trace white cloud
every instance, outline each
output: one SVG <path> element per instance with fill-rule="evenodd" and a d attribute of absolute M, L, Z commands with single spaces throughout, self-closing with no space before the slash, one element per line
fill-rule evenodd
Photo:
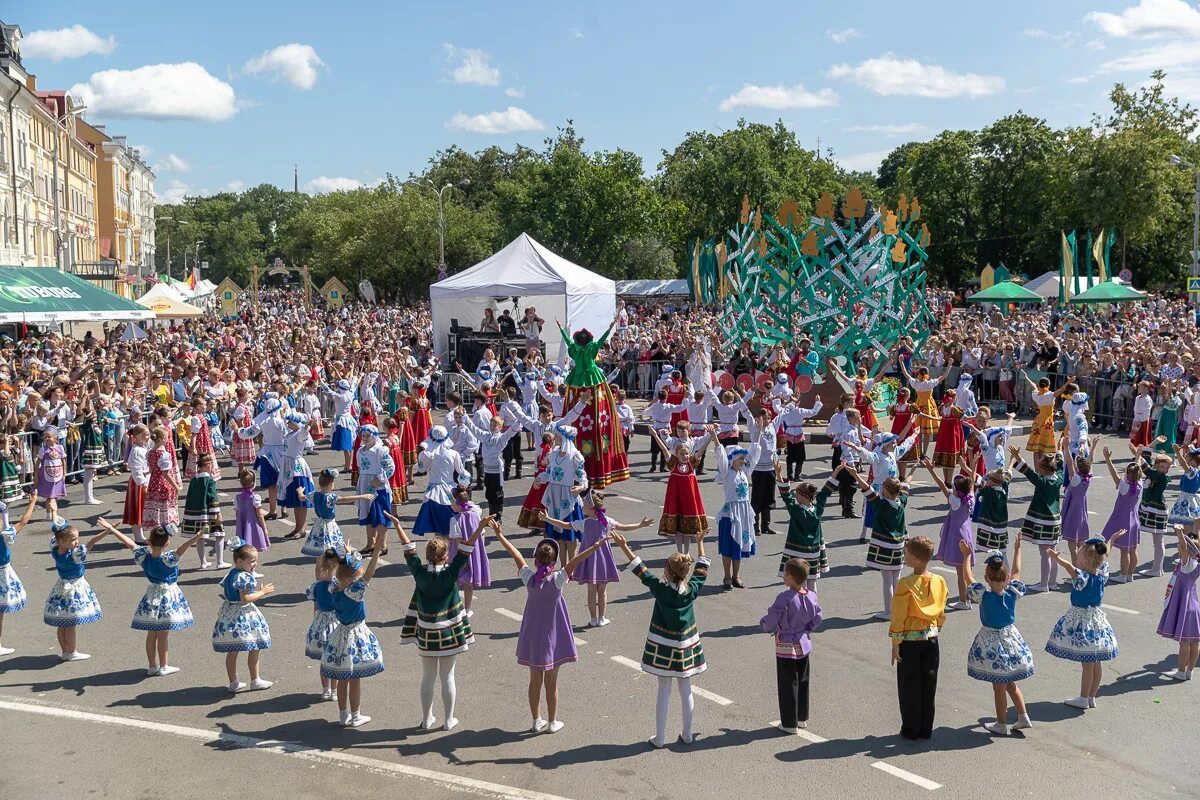
<path fill-rule="evenodd" d="M 191 165 L 184 159 L 173 153 L 168 153 L 165 157 L 155 164 L 153 168 L 155 172 L 165 172 L 186 173 L 191 171 Z"/>
<path fill-rule="evenodd" d="M 826 34 L 830 40 L 837 44 L 843 44 L 851 39 L 861 37 L 863 34 L 857 29 L 850 27 L 839 31 L 827 30 Z"/>
<path fill-rule="evenodd" d="M 525 91 L 523 88 L 509 87 L 505 91 L 505 96 L 512 98 L 521 98 L 525 97 Z"/>
<path fill-rule="evenodd" d="M 156 202 L 164 204 L 175 204 L 182 203 L 186 196 L 194 196 L 196 193 L 189 185 L 179 180 L 175 179 L 168 182 L 165 188 L 160 188 L 157 193 Z"/>
<path fill-rule="evenodd" d="M 1086 42 L 1085 47 L 1094 50 L 1106 50 L 1106 43 L 1101 39 L 1093 39 Z"/>
<path fill-rule="evenodd" d="M 1140 0 L 1138 5 L 1127 8 L 1119 14 L 1104 12 L 1091 12 L 1085 18 L 1098 26 L 1103 33 L 1115 37 L 1127 37 L 1148 38 L 1177 35 L 1200 35 L 1200 9 L 1185 0 Z"/>
<path fill-rule="evenodd" d="M 848 132 L 879 133 L 890 135 L 902 135 L 915 134 L 925 130 L 925 126 L 919 123 L 913 122 L 902 124 L 872 124 L 851 126 L 845 129 Z"/>
<path fill-rule="evenodd" d="M 1200 64 L 1200 50 L 1193 41 L 1180 41 L 1164 43 L 1152 48 L 1142 49 L 1103 63 L 1097 69 L 1099 73 L 1105 74 L 1123 72 L 1149 73 L 1158 69 L 1170 71 L 1175 68 L 1183 68 Z"/>
<path fill-rule="evenodd" d="M 443 44 L 448 62 L 458 62 L 451 72 L 451 80 L 457 84 L 467 84 L 485 86 L 495 86 L 499 84 L 501 77 L 500 70 L 490 64 L 490 55 L 482 50 L 474 49 L 461 49 L 451 44 Z"/>
<path fill-rule="evenodd" d="M 965 73 L 956 73 L 935 65 L 926 65 L 914 59 L 900 59 L 890 52 L 880 57 L 869 59 L 853 67 L 847 64 L 834 65 L 828 73 L 831 78 L 846 78 L 880 95 L 901 95 L 934 98 L 967 97 L 974 98 L 990 95 L 1004 90 L 1005 82 L 1002 77 Z"/>
<path fill-rule="evenodd" d="M 1053 33 L 1039 28 L 1027 28 L 1020 33 L 1023 38 L 1041 39 L 1056 42 L 1069 42 L 1073 40 L 1075 36 L 1074 32 L 1069 31 L 1057 33 Z"/>
<path fill-rule="evenodd" d="M 543 122 L 532 116 L 529 112 L 514 106 L 510 106 L 503 111 L 496 111 L 474 115 L 468 115 L 461 112 L 454 115 L 447 123 L 449 127 L 469 132 L 489 134 L 501 134 L 517 132 L 542 130 L 545 126 Z"/>
<path fill-rule="evenodd" d="M 778 110 L 785 109 L 829 107 L 836 105 L 839 99 L 836 93 L 828 88 L 810 92 L 799 84 L 789 87 L 781 85 L 769 86 L 761 86 L 745 84 L 740 90 L 722 101 L 719 105 L 719 109 L 726 112 L 739 108 L 765 108 Z"/>
<path fill-rule="evenodd" d="M 320 59 L 312 46 L 306 44 L 292 43 L 275 47 L 246 62 L 243 66 L 244 73 L 255 75 L 265 73 L 271 75 L 276 79 L 281 79 L 298 89 L 307 90 L 312 89 L 318 77 L 318 68 L 325 66 L 324 62 Z"/>
<path fill-rule="evenodd" d="M 154 151 L 152 147 L 142 144 L 131 144 L 130 147 L 135 150 L 139 151 L 140 157 L 144 160 L 151 158 Z"/>
<path fill-rule="evenodd" d="M 874 172 L 878 170 L 882 162 L 892 151 L 888 150 L 878 150 L 836 157 L 835 161 L 846 170 L 857 171 L 869 171 Z"/>
<path fill-rule="evenodd" d="M 1089 76 L 1075 76 L 1066 80 L 1067 85 L 1079 85 L 1088 83 L 1092 78 Z"/>
<path fill-rule="evenodd" d="M 238 193 L 242 192 L 246 187 L 245 181 L 237 180 L 233 180 L 222 185 L 219 191 L 221 192 Z"/>
<path fill-rule="evenodd" d="M 44 58 L 52 62 L 94 54 L 104 55 L 113 51 L 117 44 L 115 36 L 101 37 L 81 25 L 77 24 L 67 28 L 52 30 L 39 30 L 33 31 L 23 37 L 21 43 L 22 56 L 28 58 Z"/>
<path fill-rule="evenodd" d="M 92 115 L 103 116 L 165 120 L 219 121 L 231 118 L 237 111 L 236 94 L 230 85 L 218 79 L 194 62 L 150 65 L 131 70 L 106 70 L 92 74 L 87 83 L 76 84 L 67 91 L 87 105 Z"/>
<path fill-rule="evenodd" d="M 584 38 L 584 34 L 580 29 L 576 28 L 572 28 L 570 33 L 572 38 L 579 39 Z"/>
<path fill-rule="evenodd" d="M 362 187 L 363 183 L 354 178 L 338 176 L 326 176 L 322 175 L 307 181 L 304 185 L 304 191 L 310 194 L 324 194 L 341 191 L 351 191 Z"/>

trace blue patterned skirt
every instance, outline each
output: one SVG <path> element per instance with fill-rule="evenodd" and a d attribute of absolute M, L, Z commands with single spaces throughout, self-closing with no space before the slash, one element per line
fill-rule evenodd
<path fill-rule="evenodd" d="M 331 635 L 338 625 L 335 613 L 331 611 L 318 611 L 315 616 L 307 632 L 305 654 L 310 659 L 322 661 L 326 645 Z"/>
<path fill-rule="evenodd" d="M 44 622 L 53 627 L 72 627 L 99 621 L 102 617 L 101 607 L 94 592 L 84 577 L 73 580 L 59 579 L 52 589 L 44 607 Z"/>
<path fill-rule="evenodd" d="M 223 604 L 213 628 L 212 639 L 213 650 L 217 652 L 245 652 L 268 649 L 271 645 L 269 626 L 264 616 L 253 603 L 243 604 L 239 602 L 226 600 Z"/>
<path fill-rule="evenodd" d="M 1114 660 L 1120 654 L 1114 631 L 1101 607 L 1082 607 L 1072 606 L 1058 621 L 1051 633 L 1046 646 L 1047 652 L 1059 658 L 1082 663 Z"/>
<path fill-rule="evenodd" d="M 319 556 L 324 554 L 327 549 L 337 549 L 344 546 L 344 538 L 336 519 L 316 517 L 313 522 L 301 550 L 302 555 Z"/>
<path fill-rule="evenodd" d="M 382 653 L 377 637 L 370 630 L 364 621 L 349 625 L 338 624 L 325 646 L 320 668 L 321 676 L 335 680 L 351 680 L 372 676 L 384 671 Z"/>
<path fill-rule="evenodd" d="M 1013 624 L 1000 629 L 984 627 L 978 632 L 968 653 L 967 666 L 968 675 L 975 679 L 995 684 L 1013 683 L 1034 676 L 1033 656 L 1026 641 Z"/>
<path fill-rule="evenodd" d="M 10 613 L 22 610 L 27 603 L 27 597 L 24 587 L 9 563 L 0 568 L 0 613 Z"/>
<path fill-rule="evenodd" d="M 135 630 L 156 631 L 166 631 L 181 630 L 192 626 L 194 621 L 190 606 L 178 584 L 162 584 L 150 583 L 134 614 L 131 626 Z"/>

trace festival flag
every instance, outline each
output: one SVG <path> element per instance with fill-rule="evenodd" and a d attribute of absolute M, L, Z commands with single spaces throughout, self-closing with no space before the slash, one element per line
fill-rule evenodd
<path fill-rule="evenodd" d="M 1098 267 L 1098 282 L 1104 282 L 1107 280 L 1104 256 L 1104 246 L 1106 239 L 1106 232 L 1103 228 L 1095 240 L 1092 249 L 1092 255 Z"/>
<path fill-rule="evenodd" d="M 197 270 L 194 268 L 189 275 L 187 283 L 190 290 L 194 292 L 196 289 L 198 283 Z"/>
<path fill-rule="evenodd" d="M 1073 275 L 1074 267 L 1074 262 L 1073 247 L 1066 234 L 1062 231 L 1062 251 L 1060 269 L 1060 281 L 1059 302 L 1064 305 L 1069 298 L 1069 294 L 1068 283 Z"/>

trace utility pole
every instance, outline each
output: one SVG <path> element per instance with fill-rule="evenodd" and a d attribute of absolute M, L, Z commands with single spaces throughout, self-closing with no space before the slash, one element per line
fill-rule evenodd
<path fill-rule="evenodd" d="M 294 193 L 299 195 L 298 182 L 298 163 L 294 163 Z"/>

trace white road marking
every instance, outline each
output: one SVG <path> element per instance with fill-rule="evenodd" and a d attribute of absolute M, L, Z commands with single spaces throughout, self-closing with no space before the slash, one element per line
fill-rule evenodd
<path fill-rule="evenodd" d="M 935 790 L 943 787 L 942 785 L 933 781 L 882 761 L 877 761 L 870 765 L 875 768 L 928 790 Z"/>
<path fill-rule="evenodd" d="M 828 740 L 803 728 L 798 728 L 795 735 L 810 742 L 819 744 L 827 742 Z M 769 723 L 772 727 L 780 727 L 782 721 L 778 720 L 774 720 Z"/>
<path fill-rule="evenodd" d="M 930 565 L 930 569 L 941 572 L 951 574 L 957 575 L 957 570 L 954 568 L 941 565 Z"/>
<path fill-rule="evenodd" d="M 402 763 L 395 763 L 339 751 L 324 750 L 297 743 L 272 740 L 106 714 L 101 714 L 19 698 L 0 699 L 0 709 L 10 711 L 132 728 L 159 734 L 165 734 L 209 744 L 216 743 L 295 757 L 307 760 L 368 769 L 377 773 L 399 775 L 427 781 L 450 789 L 510 800 L 567 800 L 559 796 L 522 789 L 417 767 Z"/>
<path fill-rule="evenodd" d="M 622 500 L 634 503 L 643 504 L 647 502 L 647 501 L 633 497 L 626 496 L 621 494 L 615 494 L 614 492 L 613 496 L 618 498 Z"/>
<path fill-rule="evenodd" d="M 1134 615 L 1138 615 L 1142 612 L 1118 606 L 1106 604 L 1102 604 L 1101 608 L 1112 611 Z"/>
<path fill-rule="evenodd" d="M 524 619 L 522 615 L 504 608 L 495 608 L 496 613 L 518 622 Z M 574 637 L 574 641 L 577 646 L 587 645 L 587 642 L 578 637 Z"/>
<path fill-rule="evenodd" d="M 711 701 L 723 706 L 733 705 L 733 701 L 720 695 L 693 685 L 692 690 L 695 695 Z M 610 657 L 614 662 L 641 672 L 641 663 L 623 656 L 618 655 Z"/>

